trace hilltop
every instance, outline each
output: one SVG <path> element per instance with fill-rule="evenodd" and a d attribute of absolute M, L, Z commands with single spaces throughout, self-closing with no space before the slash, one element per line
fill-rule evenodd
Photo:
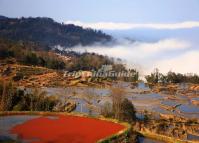
<path fill-rule="evenodd" d="M 50 18 L 43 17 L 39 17 L 33 18 L 32 17 L 26 18 L 9 18 L 2 16 L 0 16 L 0 38 L 8 39 L 18 41 L 29 41 L 34 42 L 53 47 L 54 46 L 59 45 L 65 47 L 71 47 L 79 44 L 84 45 L 89 45 L 97 42 L 104 43 L 111 41 L 112 37 L 111 36 L 106 34 L 101 31 L 91 29 L 87 29 L 71 24 L 67 24 L 59 23 Z"/>

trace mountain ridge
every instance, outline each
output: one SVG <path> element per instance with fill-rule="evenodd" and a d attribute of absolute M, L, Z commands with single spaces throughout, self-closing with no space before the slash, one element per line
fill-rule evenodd
<path fill-rule="evenodd" d="M 47 45 L 52 47 L 58 45 L 65 47 L 72 47 L 78 45 L 90 45 L 96 43 L 104 43 L 108 42 L 112 40 L 111 36 L 104 33 L 102 31 L 85 28 L 71 24 L 67 24 L 59 23 L 50 18 L 44 17 L 38 17 L 34 18 L 30 17 L 26 18 L 22 17 L 23 18 L 10 18 L 2 16 L 0 16 L 0 38 L 11 39 L 9 40 L 20 41 L 26 41 L 37 42 L 41 44 Z"/>

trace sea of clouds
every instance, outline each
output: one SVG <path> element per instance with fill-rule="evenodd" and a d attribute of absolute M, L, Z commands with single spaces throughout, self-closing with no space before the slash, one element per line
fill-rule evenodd
<path fill-rule="evenodd" d="M 144 24 L 106 23 L 90 23 L 74 22 L 70 21 L 69 23 L 73 23 L 85 27 L 89 27 L 97 29 L 103 29 L 107 33 L 113 35 L 117 40 L 117 44 L 111 44 L 105 45 L 95 44 L 91 46 L 83 46 L 79 45 L 72 48 L 74 51 L 81 52 L 92 52 L 116 58 L 120 58 L 125 62 L 127 66 L 133 68 L 137 68 L 143 75 L 150 74 L 155 68 L 159 68 L 160 72 L 166 73 L 169 71 L 184 73 L 195 73 L 199 74 L 199 50 L 198 46 L 199 44 L 199 40 L 196 38 L 199 37 L 198 30 L 199 32 L 199 22 L 187 22 L 168 24 Z"/>

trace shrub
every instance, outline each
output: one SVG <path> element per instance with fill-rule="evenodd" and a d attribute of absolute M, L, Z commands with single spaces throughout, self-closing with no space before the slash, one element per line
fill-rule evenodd
<path fill-rule="evenodd" d="M 108 102 L 105 102 L 101 109 L 101 114 L 105 117 L 113 117 L 112 107 L 111 103 L 107 101 Z"/>
<path fill-rule="evenodd" d="M 120 120 L 130 122 L 134 121 L 136 118 L 136 113 L 134 105 L 126 98 L 122 101 L 122 110 Z"/>
<path fill-rule="evenodd" d="M 101 115 L 103 115 L 105 117 L 109 117 L 117 119 L 123 121 L 128 122 L 132 122 L 136 120 L 136 111 L 134 105 L 126 98 L 123 99 L 123 97 L 120 101 L 120 98 L 115 98 L 113 104 L 109 103 L 110 102 L 105 102 L 101 109 Z"/>
<path fill-rule="evenodd" d="M 13 111 L 11 110 L 18 111 L 52 111 L 54 107 L 59 101 L 53 97 L 45 95 L 47 94 L 37 89 L 33 90 L 33 92 L 28 94 L 23 91 L 25 90 L 18 89 L 13 86 L 11 82 L 7 82 L 3 81 L 5 82 L 0 82 L 0 111 Z"/>
<path fill-rule="evenodd" d="M 23 73 L 16 73 L 16 74 L 13 78 L 14 81 L 18 81 L 22 79 L 23 79 L 24 76 Z"/>

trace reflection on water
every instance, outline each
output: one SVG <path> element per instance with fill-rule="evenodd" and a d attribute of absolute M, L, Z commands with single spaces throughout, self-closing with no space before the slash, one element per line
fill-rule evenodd
<path fill-rule="evenodd" d="M 165 143 L 160 141 L 159 141 L 147 138 L 141 137 L 138 138 L 139 143 Z"/>
<path fill-rule="evenodd" d="M 75 111 L 78 112 L 89 113 L 89 111 L 86 105 L 86 102 L 84 100 L 80 99 L 79 99 L 74 100 L 78 103 L 77 104 Z"/>
<path fill-rule="evenodd" d="M 184 105 L 179 106 L 178 109 L 183 112 L 192 113 L 199 113 L 199 107 L 196 106 L 183 104 Z"/>
<path fill-rule="evenodd" d="M 162 108 L 158 107 L 154 107 L 153 110 L 153 111 L 164 114 L 173 114 L 171 112 Z"/>
<path fill-rule="evenodd" d="M 37 115 L 13 115 L 11 116 L 0 116 L 0 142 L 10 140 L 17 140 L 18 138 L 15 134 L 11 134 L 10 131 L 13 127 L 17 125 L 22 124 L 27 121 L 30 120 L 35 119 L 42 116 Z M 59 118 L 56 116 L 44 116 L 47 118 L 54 119 L 52 120 Z M 24 142 L 29 142 L 31 141 L 24 140 L 23 142 L 26 143 Z M 20 142 L 22 142 L 21 140 Z"/>
<path fill-rule="evenodd" d="M 88 90 L 93 90 L 94 93 L 99 96 L 103 96 L 110 95 L 110 90 L 105 88 L 99 88 L 83 87 L 70 87 L 66 88 L 43 88 L 42 90 L 47 92 L 48 95 L 56 95 L 65 94 L 63 93 L 68 94 L 74 94 L 75 91 L 75 94 L 79 95 L 86 94 L 84 93 Z"/>
<path fill-rule="evenodd" d="M 188 134 L 187 137 L 188 140 L 195 140 L 199 141 L 199 136 L 194 135 L 190 134 Z"/>
<path fill-rule="evenodd" d="M 173 112 L 162 108 L 161 105 L 171 106 L 171 107 L 179 104 L 183 104 L 180 106 L 176 108 L 184 113 L 179 114 L 182 116 L 193 118 L 191 117 L 196 117 L 196 115 L 188 114 L 189 113 L 199 113 L 199 107 L 191 105 L 189 98 L 185 97 L 187 96 L 175 95 L 175 98 L 179 99 L 178 100 L 174 100 L 166 99 L 170 96 L 168 95 L 161 95 L 158 93 L 137 94 L 130 92 L 136 90 L 136 89 L 131 89 L 131 83 L 121 82 L 117 83 L 114 84 L 119 84 L 127 91 L 125 95 L 129 100 L 131 100 L 134 105 L 138 110 L 142 109 L 146 110 L 150 110 L 156 112 L 166 114 L 173 114 L 173 113 L 177 114 L 177 112 Z M 100 102 L 94 102 L 93 104 L 98 107 L 99 107 L 105 103 L 106 101 L 111 102 L 111 97 L 108 96 L 111 95 L 111 89 L 105 88 L 101 88 L 81 87 L 71 87 L 69 88 L 43 88 L 47 93 L 49 95 L 54 95 L 73 94 L 75 93 L 76 97 L 72 97 L 73 100 L 77 102 L 77 107 L 75 111 L 78 112 L 88 113 L 89 111 L 86 105 L 86 102 L 82 99 L 80 97 L 85 95 L 87 90 L 91 89 L 93 90 L 95 95 L 100 97 Z M 144 83 L 138 83 L 137 85 L 137 89 L 145 90 L 150 90 L 150 88 Z M 197 100 L 199 99 L 197 98 L 192 98 Z M 95 111 L 94 114 L 98 114 Z"/>
<path fill-rule="evenodd" d="M 100 99 L 102 97 L 110 95 L 111 92 L 110 89 L 105 88 L 101 88 L 85 87 L 76 87 L 58 88 L 49 88 L 45 87 L 41 89 L 46 92 L 48 96 L 57 96 L 61 98 L 61 96 L 72 96 L 68 99 L 75 101 L 76 103 L 76 109 L 73 111 L 78 112 L 88 113 L 92 112 L 93 115 L 100 114 L 93 110 L 89 110 L 87 104 L 85 103 L 87 103 L 84 97 L 86 94 L 90 94 L 88 92 L 92 92 L 91 95 L 92 94 Z M 97 103 L 97 98 L 96 100 L 92 100 L 93 105 L 96 105 L 94 106 L 99 107 L 101 103 L 99 102 L 102 100 L 99 100 Z"/>
<path fill-rule="evenodd" d="M 162 98 L 164 97 L 159 94 L 155 93 L 152 93 L 148 94 L 137 94 L 132 97 L 136 97 L 136 99 L 141 100 L 147 100 L 148 99 L 155 100 L 159 99 L 157 100 L 161 99 L 159 100 L 164 99 Z"/>
<path fill-rule="evenodd" d="M 141 82 L 134 84 L 135 88 L 131 88 L 133 84 L 129 82 L 115 82 L 114 81 L 113 86 L 122 87 L 126 92 L 124 96 L 130 100 L 134 105 L 137 110 L 147 110 L 160 113 L 167 114 L 177 114 L 181 116 L 192 118 L 199 117 L 199 107 L 196 106 L 192 104 L 191 100 L 199 100 L 199 98 L 198 97 L 192 98 L 187 96 L 183 96 L 179 94 L 173 95 L 166 94 L 152 93 L 150 89 L 147 84 Z M 69 95 L 67 94 L 74 95 L 76 95 L 69 99 L 73 99 L 77 104 L 76 112 L 81 112 L 88 113 L 89 111 L 86 104 L 85 100 L 81 98 L 83 97 L 87 94 L 87 90 L 93 90 L 95 95 L 99 97 L 99 102 L 93 101 L 93 105 L 99 108 L 107 101 L 111 103 L 111 97 L 108 95 L 111 95 L 111 89 L 109 88 L 105 88 L 83 87 L 78 87 L 56 88 L 49 88 L 45 87 L 41 89 L 45 91 L 46 91 L 48 95 L 52 96 L 53 95 Z M 177 105 L 181 105 L 177 107 L 175 111 L 173 110 L 168 110 L 162 107 L 163 106 L 167 106 L 174 107 Z M 181 84 L 179 88 L 183 89 L 187 88 L 187 84 Z M 138 91 L 149 91 L 151 92 L 142 93 L 141 95 Z M 181 113 L 180 114 L 176 111 L 181 111 Z M 93 113 L 96 114 L 98 113 Z"/>
<path fill-rule="evenodd" d="M 170 106 L 174 106 L 178 104 L 176 101 L 165 100 L 167 101 L 163 101 L 161 104 L 167 105 Z"/>
<path fill-rule="evenodd" d="M 139 88 L 137 89 L 150 90 L 149 86 L 143 82 L 139 82 L 137 87 Z"/>
<path fill-rule="evenodd" d="M 40 116 L 23 115 L 14 115 L 12 116 L 4 116 L 0 117 L 0 141 L 5 140 L 13 139 L 16 140 L 17 138 L 17 136 L 13 134 L 10 134 L 10 129 L 19 124 L 21 124 L 29 120 L 34 119 L 40 117 Z"/>
<path fill-rule="evenodd" d="M 199 97 L 195 97 L 197 98 L 192 98 L 192 100 L 196 100 L 199 101 Z"/>

